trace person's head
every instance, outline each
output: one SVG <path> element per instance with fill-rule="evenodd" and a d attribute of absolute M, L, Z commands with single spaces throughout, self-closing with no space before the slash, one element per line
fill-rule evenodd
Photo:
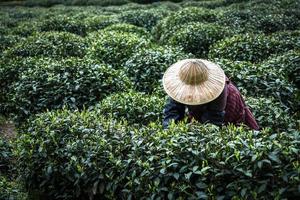
<path fill-rule="evenodd" d="M 169 96 L 173 99 L 181 103 L 189 105 L 198 105 L 207 103 L 217 98 L 222 92 L 224 88 L 225 84 L 225 76 L 224 72 L 219 65 L 216 64 L 207 60 L 199 59 L 184 59 L 186 60 L 181 60 L 175 63 L 168 68 L 164 74 L 163 79 L 163 85 L 164 89 Z"/>

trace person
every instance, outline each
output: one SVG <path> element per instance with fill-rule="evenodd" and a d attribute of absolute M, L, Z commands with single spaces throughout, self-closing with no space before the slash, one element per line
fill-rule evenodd
<path fill-rule="evenodd" d="M 259 130 L 259 127 L 252 113 L 249 108 L 245 103 L 242 96 L 237 88 L 229 79 L 218 64 L 202 59 L 185 59 L 177 62 L 169 67 L 164 74 L 162 82 L 163 82 L 163 88 L 169 97 L 164 109 L 163 127 L 167 128 L 172 120 L 177 122 L 185 118 L 186 109 L 189 119 L 194 119 L 202 123 L 211 123 L 220 126 L 230 124 L 239 125 L 243 124 L 254 130 Z"/>

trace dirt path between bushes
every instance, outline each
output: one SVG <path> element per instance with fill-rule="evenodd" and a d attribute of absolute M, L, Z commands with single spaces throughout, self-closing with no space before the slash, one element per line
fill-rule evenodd
<path fill-rule="evenodd" d="M 0 124 L 0 136 L 3 137 L 10 139 L 15 137 L 16 135 L 16 130 L 14 124 L 11 122 L 7 121 L 5 122 Z"/>

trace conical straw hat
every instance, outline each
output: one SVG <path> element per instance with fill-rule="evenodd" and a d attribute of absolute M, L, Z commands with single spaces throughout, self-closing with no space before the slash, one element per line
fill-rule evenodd
<path fill-rule="evenodd" d="M 222 92 L 224 88 L 225 84 L 225 74 L 219 65 L 209 61 L 201 59 L 186 59 L 177 62 L 168 68 L 164 74 L 163 79 L 163 87 L 166 92 L 170 97 L 178 102 L 189 105 L 198 105 L 207 103 L 217 98 Z"/>

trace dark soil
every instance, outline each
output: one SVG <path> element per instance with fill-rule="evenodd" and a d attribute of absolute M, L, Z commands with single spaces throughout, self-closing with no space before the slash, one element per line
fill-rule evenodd
<path fill-rule="evenodd" d="M 14 138 L 16 135 L 15 127 L 13 123 L 8 121 L 5 122 L 0 124 L 0 135 L 1 137 L 10 138 Z"/>

